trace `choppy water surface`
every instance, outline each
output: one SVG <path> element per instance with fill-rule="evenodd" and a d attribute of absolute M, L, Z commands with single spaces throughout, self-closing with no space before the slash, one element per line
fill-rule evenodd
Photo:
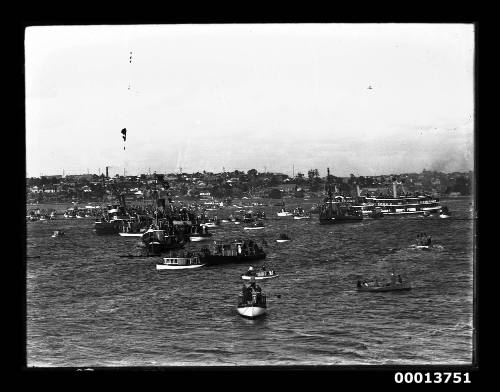
<path fill-rule="evenodd" d="M 239 316 L 236 310 L 237 297 L 242 285 L 240 276 L 249 266 L 245 264 L 229 264 L 189 271 L 155 271 L 156 258 L 133 259 L 119 258 L 120 254 L 135 253 L 139 239 L 94 235 L 92 219 L 80 219 L 28 222 L 27 227 L 27 348 L 28 366 L 79 366 L 262 365 L 397 364 L 466 364 L 472 361 L 473 273 L 473 225 L 470 199 L 443 200 L 453 214 L 449 219 L 400 217 L 364 221 L 360 223 L 328 226 L 319 225 L 317 214 L 310 221 L 276 217 L 279 207 L 264 207 L 268 217 L 265 229 L 246 232 L 241 225 L 226 223 L 219 229 L 212 230 L 215 240 L 242 238 L 266 239 L 267 264 L 280 274 L 279 278 L 260 284 L 268 296 L 268 313 L 263 319 L 247 320 Z M 357 278 L 387 277 L 392 268 L 411 279 L 414 290 L 407 292 L 359 293 L 355 290 Z M 408 248 L 420 231 L 432 235 L 434 243 L 443 246 L 441 250 L 419 251 Z M 275 243 L 281 232 L 287 232 L 293 240 L 287 243 Z M 66 237 L 50 238 L 55 229 L 64 229 Z M 192 243 L 186 249 L 199 247 L 201 243 Z"/>

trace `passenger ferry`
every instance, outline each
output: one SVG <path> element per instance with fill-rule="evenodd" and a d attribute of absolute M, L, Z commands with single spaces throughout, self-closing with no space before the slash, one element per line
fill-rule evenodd
<path fill-rule="evenodd" d="M 156 270 L 172 270 L 189 269 L 193 269 L 202 267 L 206 264 L 201 263 L 199 256 L 195 256 L 191 257 L 167 257 L 163 258 L 163 263 L 156 263 Z"/>
<path fill-rule="evenodd" d="M 424 215 L 440 213 L 443 208 L 438 199 L 428 195 L 397 195 L 396 183 L 393 183 L 393 196 L 380 197 L 372 196 L 358 196 L 358 202 L 352 206 L 359 211 L 365 216 L 370 216 L 379 211 L 384 215 Z"/>

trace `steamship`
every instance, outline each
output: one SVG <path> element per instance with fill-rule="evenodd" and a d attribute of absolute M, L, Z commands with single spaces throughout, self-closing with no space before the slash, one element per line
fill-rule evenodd
<path fill-rule="evenodd" d="M 375 197 L 377 196 L 358 196 L 358 201 L 353 207 L 365 216 L 369 216 L 378 211 L 385 215 L 426 215 L 440 213 L 443 207 L 441 205 L 438 198 L 435 198 L 429 195 L 415 195 L 411 196 L 404 194 L 398 196 L 397 189 L 397 183 L 393 181 L 393 196 Z"/>
<path fill-rule="evenodd" d="M 354 208 L 351 201 L 346 198 L 340 197 L 333 197 L 333 192 L 330 184 L 328 183 L 327 198 L 325 198 L 324 203 L 319 206 L 319 220 L 320 224 L 355 223 L 363 220 L 363 215 L 359 209 Z M 326 172 L 328 172 L 327 181 L 329 181 L 330 175 L 329 167 Z"/>

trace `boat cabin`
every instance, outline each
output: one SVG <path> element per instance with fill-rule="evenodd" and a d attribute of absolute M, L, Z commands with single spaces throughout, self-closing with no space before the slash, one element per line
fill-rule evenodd
<path fill-rule="evenodd" d="M 195 265 L 199 265 L 201 264 L 200 260 L 198 256 L 193 256 L 195 257 L 167 257 L 163 259 L 163 264 L 166 265 L 184 266 Z"/>

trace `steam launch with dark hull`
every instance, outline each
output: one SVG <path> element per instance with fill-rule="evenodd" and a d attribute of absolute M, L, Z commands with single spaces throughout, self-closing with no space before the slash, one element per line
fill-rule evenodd
<path fill-rule="evenodd" d="M 360 211 L 353 208 L 351 204 L 341 201 L 334 200 L 330 182 L 330 171 L 328 167 L 327 172 L 327 184 L 328 182 L 327 196 L 323 204 L 319 208 L 319 220 L 320 224 L 329 224 L 352 223 L 363 221 L 363 216 Z"/>

